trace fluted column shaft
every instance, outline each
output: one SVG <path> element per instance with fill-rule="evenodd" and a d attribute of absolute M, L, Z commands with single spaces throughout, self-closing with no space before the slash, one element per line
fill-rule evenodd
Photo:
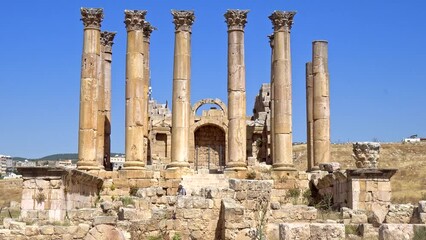
<path fill-rule="evenodd" d="M 293 162 L 292 139 L 292 94 L 291 89 L 292 85 L 291 64 L 290 39 L 290 32 L 295 12 L 290 12 L 276 11 L 269 17 L 274 25 L 274 53 L 273 60 L 274 90 L 274 108 L 273 112 L 274 116 L 274 151 L 273 168 L 278 171 L 291 170 L 295 170 Z"/>
<path fill-rule="evenodd" d="M 143 100 L 143 111 L 145 114 L 144 133 L 143 137 L 144 145 L 144 162 L 147 162 L 149 153 L 148 154 L 149 148 L 148 149 L 149 141 L 149 110 L 148 112 L 149 106 L 149 98 L 150 76 L 150 36 L 153 30 L 155 29 L 149 22 L 145 21 L 144 28 L 143 27 L 144 39 L 143 49 L 144 53 L 144 74 L 143 81 L 144 79 Z"/>
<path fill-rule="evenodd" d="M 246 170 L 247 163 L 246 160 L 246 146 L 247 142 L 246 123 L 246 100 L 245 65 L 244 42 L 244 28 L 247 21 L 248 10 L 229 10 L 224 14 L 228 28 L 228 161 L 226 165 L 226 169 L 231 171 Z"/>
<path fill-rule="evenodd" d="M 330 108 L 329 85 L 328 58 L 328 45 L 327 41 L 314 41 L 313 44 L 312 70 L 313 76 L 313 145 L 314 163 L 317 165 L 321 163 L 325 163 L 330 162 Z"/>
<path fill-rule="evenodd" d="M 131 170 L 144 169 L 145 164 L 144 159 L 144 144 L 143 140 L 145 119 L 147 113 L 143 112 L 144 106 L 144 65 L 144 54 L 143 43 L 144 39 L 143 28 L 145 19 L 146 11 L 134 10 L 125 10 L 125 21 L 127 32 L 126 72 L 126 122 L 125 153 L 126 157 L 124 167 L 124 169 Z"/>
<path fill-rule="evenodd" d="M 319 165 L 314 162 L 313 151 L 313 81 L 312 66 L 312 62 L 307 62 L 306 65 L 306 106 L 307 128 L 307 170 L 309 171 L 318 170 L 318 166 Z"/>
<path fill-rule="evenodd" d="M 97 89 L 100 73 L 100 28 L 103 17 L 103 10 L 95 8 L 81 8 L 81 12 L 84 30 L 82 60 L 81 77 L 80 100 L 79 129 L 78 160 L 77 167 L 81 170 L 97 170 L 101 168 L 100 164 L 97 160 L 96 154 L 97 144 L 97 130 L 98 124 L 97 120 L 98 116 L 98 93 Z"/>
<path fill-rule="evenodd" d="M 275 137 L 274 116 L 274 90 L 275 86 L 274 81 L 274 63 L 273 65 L 274 57 L 274 35 L 272 34 L 270 35 L 269 36 L 269 41 L 271 49 L 271 62 L 270 91 L 271 96 L 270 99 L 270 142 L 271 140 L 270 149 L 270 157 L 273 161 L 274 157 L 274 142 Z"/>
<path fill-rule="evenodd" d="M 171 148 L 171 162 L 168 166 L 168 168 L 184 167 L 189 167 L 189 136 L 190 114 L 191 105 L 190 100 L 191 59 L 191 28 L 195 17 L 193 11 L 181 11 L 173 10 L 172 14 L 174 18 L 175 30 L 174 60 L 173 79 L 172 110 L 172 125 Z"/>
<path fill-rule="evenodd" d="M 98 152 L 98 156 L 102 154 L 102 159 L 104 167 L 109 170 L 113 170 L 110 162 L 111 146 L 111 142 L 110 138 L 111 132 L 111 74 L 112 52 L 112 48 L 115 32 L 105 32 L 101 32 L 101 80 L 103 87 L 99 89 L 100 94 L 103 94 L 103 105 L 98 106 L 103 108 L 103 114 L 97 116 L 102 120 L 99 124 L 99 118 L 98 121 L 98 132 L 103 129 L 102 133 L 103 137 L 98 135 L 98 150 L 102 149 L 102 153 Z"/>

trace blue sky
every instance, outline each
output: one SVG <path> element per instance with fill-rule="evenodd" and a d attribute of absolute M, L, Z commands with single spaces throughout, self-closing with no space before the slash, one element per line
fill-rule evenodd
<path fill-rule="evenodd" d="M 125 9 L 148 9 L 147 19 L 158 28 L 151 36 L 151 73 L 154 98 L 161 102 L 171 103 L 174 29 L 170 9 L 193 9 L 196 15 L 192 37 L 192 62 L 191 99 L 193 103 L 203 98 L 217 97 L 227 102 L 227 30 L 223 15 L 228 8 L 250 9 L 245 37 L 247 97 L 247 113 L 251 113 L 255 97 L 262 83 L 270 81 L 270 49 L 267 37 L 273 30 L 268 16 L 275 10 L 297 10 L 291 35 L 293 70 L 293 141 L 306 141 L 305 90 L 305 63 L 311 59 L 311 45 L 313 40 L 324 39 L 329 41 L 329 58 L 331 109 L 331 134 L 333 142 L 364 141 L 375 139 L 382 141 L 399 141 L 408 135 L 415 134 L 426 137 L 426 46 L 426 22 L 424 18 L 425 1 L 381 0 L 326 0 L 322 1 L 302 0 L 207 0 L 93 1 L 89 0 L 57 1 L 53 0 L 37 1 L 14 0 L 1 2 L 0 14 L 0 154 L 34 158 L 56 153 L 77 152 L 80 73 L 83 27 L 80 17 L 80 7 L 103 7 L 105 17 L 101 29 L 118 32 L 113 47 L 112 82 L 112 152 L 124 152 L 124 102 L 126 30 L 123 22 Z"/>

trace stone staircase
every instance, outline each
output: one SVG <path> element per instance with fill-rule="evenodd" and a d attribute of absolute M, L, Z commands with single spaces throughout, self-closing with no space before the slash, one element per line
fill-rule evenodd
<path fill-rule="evenodd" d="M 192 191 L 198 193 L 202 187 L 203 188 L 210 187 L 222 189 L 224 188 L 228 188 L 229 186 L 228 178 L 226 178 L 224 174 L 209 174 L 207 170 L 206 172 L 201 170 L 199 170 L 197 174 L 185 176 L 182 177 L 182 181 L 181 182 L 182 186 L 186 189 L 187 195 L 191 195 Z"/>

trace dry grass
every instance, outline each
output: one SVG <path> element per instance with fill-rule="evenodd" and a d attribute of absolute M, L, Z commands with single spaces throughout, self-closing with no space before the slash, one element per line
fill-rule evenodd
<path fill-rule="evenodd" d="M 22 179 L 14 179 L 12 180 L 0 180 L 0 208 L 9 207 L 11 201 L 19 202 L 21 201 L 22 187 Z"/>
<path fill-rule="evenodd" d="M 398 172 L 392 177 L 391 181 L 393 193 L 393 202 L 398 203 L 406 203 L 410 202 L 415 203 L 422 199 L 426 201 L 426 143 L 408 143 L 404 144 L 400 143 L 383 143 L 380 156 L 379 163 L 379 168 L 397 168 Z M 342 169 L 355 168 L 355 162 L 352 157 L 352 144 L 332 144 L 332 161 L 341 163 Z M 296 157 L 295 162 L 297 168 L 302 171 L 306 169 L 306 145 L 298 145 L 294 147 L 294 152 Z"/>

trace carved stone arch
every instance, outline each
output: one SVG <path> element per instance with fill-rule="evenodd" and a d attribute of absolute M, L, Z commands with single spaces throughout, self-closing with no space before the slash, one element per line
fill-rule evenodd
<path fill-rule="evenodd" d="M 210 98 L 205 98 L 207 99 L 202 99 L 194 104 L 192 108 L 193 116 L 197 115 L 196 114 L 196 112 L 202 105 L 209 104 L 214 104 L 220 107 L 223 112 L 225 117 L 227 117 L 227 108 L 226 104 L 225 104 L 219 99 L 218 98 L 214 99 Z"/>

